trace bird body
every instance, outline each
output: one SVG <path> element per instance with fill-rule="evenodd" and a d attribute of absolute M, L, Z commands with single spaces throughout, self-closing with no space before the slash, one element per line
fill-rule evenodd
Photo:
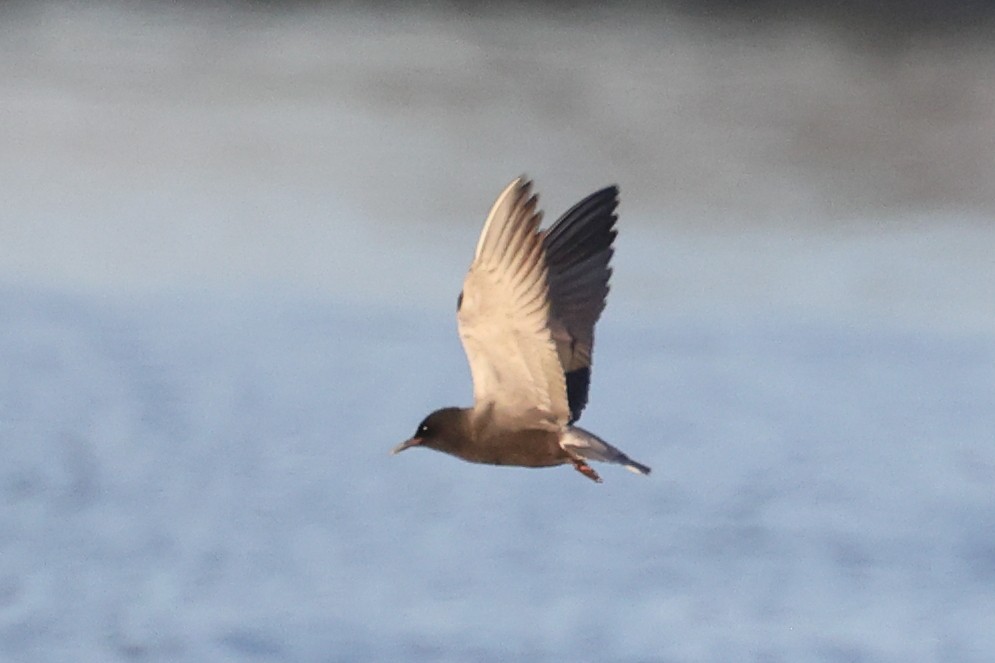
<path fill-rule="evenodd" d="M 617 463 L 643 475 L 651 471 L 593 434 L 574 425 L 587 403 L 595 325 L 604 307 L 611 271 L 618 191 L 615 186 L 593 193 L 572 208 L 545 232 L 538 229 L 542 218 L 530 181 L 518 177 L 500 194 L 485 222 L 457 307 L 458 330 L 469 362 L 474 386 L 474 407 L 466 408 L 446 407 L 426 416 L 412 438 L 394 448 L 393 454 L 414 446 L 426 446 L 475 463 L 532 467 L 544 467 L 572 463 L 583 475 L 601 482 L 586 460 Z"/>

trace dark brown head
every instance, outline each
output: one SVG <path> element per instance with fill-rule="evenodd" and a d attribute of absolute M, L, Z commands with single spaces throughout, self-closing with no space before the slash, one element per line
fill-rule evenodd
<path fill-rule="evenodd" d="M 458 455 L 461 448 L 470 443 L 470 439 L 468 410 L 455 407 L 447 407 L 435 411 L 428 415 L 419 425 L 413 437 L 392 449 L 391 453 L 396 454 L 406 449 L 417 446 L 429 448 L 451 454 Z"/>

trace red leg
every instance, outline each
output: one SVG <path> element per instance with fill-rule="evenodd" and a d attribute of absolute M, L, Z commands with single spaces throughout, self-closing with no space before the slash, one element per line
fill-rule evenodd
<path fill-rule="evenodd" d="M 602 483 L 602 480 L 595 470 L 589 466 L 586 462 L 581 459 L 571 459 L 576 470 L 588 478 L 598 483 Z"/>

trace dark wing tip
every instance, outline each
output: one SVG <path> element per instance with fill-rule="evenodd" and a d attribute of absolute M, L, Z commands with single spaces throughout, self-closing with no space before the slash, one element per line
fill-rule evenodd
<path fill-rule="evenodd" d="M 545 233 L 544 240 L 550 262 L 561 268 L 583 260 L 595 254 L 610 249 L 617 234 L 615 227 L 618 218 L 616 212 L 619 201 L 617 185 L 612 185 L 590 194 L 566 211 Z"/>
<path fill-rule="evenodd" d="M 570 424 L 572 424 L 580 418 L 581 414 L 587 403 L 589 390 L 591 371 L 590 366 L 585 366 L 565 373 L 565 379 L 567 391 L 568 406 L 571 414 Z"/>

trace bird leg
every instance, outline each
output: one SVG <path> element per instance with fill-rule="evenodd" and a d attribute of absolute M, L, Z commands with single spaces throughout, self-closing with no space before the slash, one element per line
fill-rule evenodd
<path fill-rule="evenodd" d="M 575 469 L 586 477 L 598 483 L 602 483 L 602 480 L 595 470 L 588 465 L 583 459 L 577 458 L 572 458 L 571 460 Z"/>

